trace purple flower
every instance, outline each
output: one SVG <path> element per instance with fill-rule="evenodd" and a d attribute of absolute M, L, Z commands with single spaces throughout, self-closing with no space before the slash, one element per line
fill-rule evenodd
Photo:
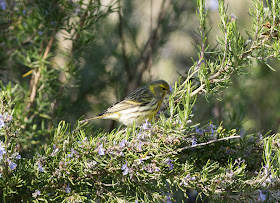
<path fill-rule="evenodd" d="M 195 131 L 196 133 L 201 135 L 203 133 L 203 129 L 202 131 L 199 127 L 198 129 L 196 125 L 195 127 Z"/>
<path fill-rule="evenodd" d="M 269 168 L 268 165 L 266 165 L 262 168 L 264 168 L 264 171 L 265 175 L 268 175 Z"/>
<path fill-rule="evenodd" d="M 9 166 L 13 171 L 17 166 L 17 164 L 12 162 L 11 163 L 10 161 Z"/>
<path fill-rule="evenodd" d="M 42 31 L 38 31 L 38 34 L 41 35 L 44 33 Z"/>
<path fill-rule="evenodd" d="M 127 142 L 124 138 L 120 143 L 119 145 L 121 148 L 125 147 L 125 146 Z"/>
<path fill-rule="evenodd" d="M 126 163 L 122 165 L 121 170 L 123 170 L 123 175 L 127 175 L 129 170 L 127 165 L 127 161 Z"/>
<path fill-rule="evenodd" d="M 210 132 L 211 134 L 215 134 L 216 132 L 217 127 L 214 125 L 213 124 L 209 125 L 210 127 Z"/>
<path fill-rule="evenodd" d="M 154 172 L 160 172 L 160 168 L 159 167 L 155 167 L 154 170 Z"/>
<path fill-rule="evenodd" d="M 71 154 L 67 154 L 66 158 L 67 157 L 68 158 L 72 158 L 73 156 L 72 152 Z"/>
<path fill-rule="evenodd" d="M 70 193 L 71 191 L 70 185 L 68 184 L 65 189 L 66 194 L 67 193 Z"/>
<path fill-rule="evenodd" d="M 17 155 L 16 155 L 15 159 L 21 159 L 21 155 L 19 154 Z"/>
<path fill-rule="evenodd" d="M 165 200 L 166 200 L 166 203 L 172 203 L 171 198 L 170 196 L 167 196 Z"/>
<path fill-rule="evenodd" d="M 139 142 L 136 146 L 137 151 L 142 151 L 142 145 L 143 145 L 141 141 L 139 141 Z"/>
<path fill-rule="evenodd" d="M 7 160 L 9 164 L 9 168 L 10 166 L 11 170 L 14 170 L 17 166 L 17 164 L 12 162 L 12 161 L 9 160 L 11 159 L 7 159 Z"/>
<path fill-rule="evenodd" d="M 190 173 L 189 175 L 188 173 L 183 179 L 181 183 L 179 184 L 183 184 L 187 186 L 189 185 L 189 181 L 194 181 L 195 179 L 195 177 L 191 177 Z"/>
<path fill-rule="evenodd" d="M 0 159 L 2 159 L 3 154 L 6 154 L 6 152 L 3 146 L 3 142 L 0 141 Z"/>
<path fill-rule="evenodd" d="M 155 165 L 157 164 L 153 163 L 148 164 L 145 168 L 145 170 L 149 173 L 160 172 L 160 168 Z"/>
<path fill-rule="evenodd" d="M 230 178 L 232 178 L 234 175 L 233 171 L 231 169 L 230 172 L 227 173 L 227 176 Z"/>
<path fill-rule="evenodd" d="M 151 124 L 149 123 L 149 119 L 146 119 L 145 123 L 142 125 L 143 130 L 147 130 L 151 128 Z"/>
<path fill-rule="evenodd" d="M 237 18 L 232 12 L 231 15 L 231 21 L 235 21 Z"/>
<path fill-rule="evenodd" d="M 51 156 L 55 156 L 55 155 L 59 150 L 58 146 L 57 148 L 55 143 L 53 146 L 53 153 L 52 151 Z"/>
<path fill-rule="evenodd" d="M 143 132 L 139 132 L 137 135 L 137 139 L 144 139 L 145 138 L 145 134 Z"/>
<path fill-rule="evenodd" d="M 41 194 L 42 193 L 38 190 L 34 190 L 36 191 L 33 193 L 32 192 L 32 196 L 35 198 Z"/>
<path fill-rule="evenodd" d="M 72 155 L 77 153 L 76 152 L 72 147 L 71 149 L 71 154 L 67 154 L 67 158 L 72 158 L 74 156 Z"/>
<path fill-rule="evenodd" d="M 272 175 L 270 174 L 266 180 L 266 182 L 271 183 L 275 182 L 274 181 L 274 179 Z"/>
<path fill-rule="evenodd" d="M 79 147 L 84 148 L 86 143 L 87 145 L 88 143 L 87 137 L 86 136 L 82 141 L 78 141 Z"/>
<path fill-rule="evenodd" d="M 169 170 L 173 170 L 173 167 L 172 160 L 168 158 L 167 160 L 166 158 L 166 162 L 169 167 Z"/>
<path fill-rule="evenodd" d="M 37 163 L 37 170 L 40 172 L 44 172 L 45 171 L 41 164 L 39 163 Z"/>
<path fill-rule="evenodd" d="M 101 143 L 98 148 L 98 154 L 102 156 L 103 155 L 105 155 L 105 150 L 103 148 L 103 143 Z"/>
<path fill-rule="evenodd" d="M 5 124 L 4 119 L 1 113 L 0 115 L 0 128 L 6 127 L 5 126 Z M 1 0 L 0 1 L 1 3 Z"/>
<path fill-rule="evenodd" d="M 266 199 L 266 195 L 261 192 L 263 191 L 259 190 L 259 194 L 258 201 L 260 202 L 264 202 Z"/>
<path fill-rule="evenodd" d="M 72 148 L 71 147 L 71 152 L 72 154 L 76 154 L 76 151 Z"/>
<path fill-rule="evenodd" d="M 6 10 L 6 1 L 4 0 L 0 0 L 0 6 L 2 10 Z"/>
<path fill-rule="evenodd" d="M 197 144 L 197 140 L 195 136 L 192 136 L 192 146 Z"/>

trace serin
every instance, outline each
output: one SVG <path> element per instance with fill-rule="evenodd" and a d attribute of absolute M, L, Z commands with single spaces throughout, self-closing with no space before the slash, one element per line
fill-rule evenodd
<path fill-rule="evenodd" d="M 128 126 L 134 123 L 138 126 L 144 123 L 147 119 L 151 120 L 159 110 L 163 100 L 167 93 L 170 93 L 170 86 L 166 81 L 162 80 L 157 80 L 159 81 L 154 81 L 145 86 L 139 88 L 132 92 L 126 97 L 122 100 L 113 105 L 103 112 L 94 117 L 80 121 L 81 123 L 85 123 L 97 119 L 109 119 L 117 121 L 123 124 Z"/>

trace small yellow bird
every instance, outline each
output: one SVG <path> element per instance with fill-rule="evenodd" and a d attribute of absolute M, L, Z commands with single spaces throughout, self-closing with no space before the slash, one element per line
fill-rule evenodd
<path fill-rule="evenodd" d="M 154 81 L 145 86 L 141 87 L 130 93 L 127 97 L 120 101 L 110 107 L 105 111 L 92 118 L 79 121 L 82 123 L 86 123 L 92 120 L 99 119 L 109 119 L 117 121 L 125 125 L 131 125 L 134 123 L 138 126 L 144 123 L 147 119 L 151 120 L 157 112 L 158 112 L 163 100 L 167 93 L 170 93 L 170 86 L 166 81 L 162 80 L 157 80 L 159 81 Z"/>

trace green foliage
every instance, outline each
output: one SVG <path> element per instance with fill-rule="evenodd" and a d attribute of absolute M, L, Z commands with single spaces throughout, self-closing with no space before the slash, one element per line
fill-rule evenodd
<path fill-rule="evenodd" d="M 1 54 L 0 66 L 15 78 L 24 77 L 10 82 L 6 79 L 1 82 L 0 109 L 0 194 L 2 202 L 138 202 L 160 202 L 187 201 L 185 199 L 227 202 L 239 201 L 243 202 L 274 202 L 280 199 L 278 192 L 280 178 L 280 134 L 253 132 L 249 131 L 245 133 L 241 129 L 207 120 L 199 120 L 196 111 L 198 98 L 202 95 L 217 94 L 230 85 L 234 76 L 238 77 L 252 67 L 254 61 L 264 62 L 272 70 L 277 69 L 270 66 L 269 59 L 279 59 L 280 52 L 279 33 L 279 0 L 266 2 L 268 7 L 264 8 L 263 2 L 258 0 L 253 1 L 255 8 L 249 11 L 253 21 L 250 40 L 243 37 L 239 30 L 237 21 L 234 16 L 229 17 L 224 1 L 219 1 L 219 28 L 222 34 L 217 37 L 217 46 L 211 48 L 207 38 L 210 31 L 206 22 L 208 14 L 203 0 L 197 0 L 197 15 L 200 24 L 197 29 L 200 40 L 198 47 L 198 59 L 174 85 L 173 92 L 168 99 L 167 109 L 161 111 L 152 123 L 145 122 L 141 127 L 121 127 L 107 133 L 88 126 L 80 126 L 78 121 L 75 127 L 64 120 L 77 109 L 89 107 L 83 93 L 95 89 L 89 83 L 99 86 L 103 84 L 89 80 L 101 76 L 105 80 L 118 81 L 124 71 L 128 80 L 121 91 L 127 93 L 130 87 L 138 86 L 145 72 L 149 70 L 149 64 L 165 43 L 169 35 L 176 27 L 184 8 L 181 1 L 168 2 L 162 1 L 157 22 L 143 46 L 138 47 L 135 36 L 138 31 L 137 26 L 127 25 L 126 20 L 133 15 L 131 11 L 133 3 L 129 1 L 112 1 L 105 5 L 100 1 L 62 1 L 14 1 L 18 4 L 7 3 L 5 9 L 1 3 L 0 27 L 1 35 Z M 116 65 L 114 71 L 103 63 L 95 61 L 101 54 L 119 59 L 123 62 Z M 112 28 L 106 20 L 110 13 L 118 14 L 119 24 L 117 28 Z M 71 42 L 71 46 L 64 50 L 59 50 L 59 40 L 57 36 L 63 33 L 63 37 Z M 86 77 L 90 64 L 82 65 L 84 60 L 92 57 L 95 73 Z M 59 54 L 65 56 L 63 65 L 56 63 L 55 57 Z M 134 46 L 130 47 L 131 52 L 126 48 L 127 39 L 132 39 Z M 237 120 L 246 111 L 242 109 L 241 114 L 235 113 L 231 120 Z M 114 49 L 107 51 L 104 42 L 113 44 Z M 108 28 L 114 33 L 118 31 L 120 39 L 108 32 Z M 89 51 L 92 45 L 98 49 L 93 53 Z M 101 65 L 101 69 L 96 69 L 97 65 Z M 8 66 L 11 70 L 2 67 Z"/>

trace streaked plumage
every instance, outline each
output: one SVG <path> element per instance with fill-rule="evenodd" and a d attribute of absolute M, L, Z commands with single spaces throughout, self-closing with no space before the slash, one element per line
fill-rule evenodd
<path fill-rule="evenodd" d="M 83 123 L 96 119 L 108 119 L 115 120 L 125 125 L 132 125 L 134 121 L 136 125 L 140 125 L 145 122 L 146 119 L 152 119 L 156 113 L 157 113 L 166 94 L 166 93 L 170 92 L 169 88 L 170 88 L 167 82 L 163 80 L 157 80 L 159 81 L 154 81 L 145 86 L 141 87 L 130 93 L 127 97 L 108 108 L 107 110 L 100 114 L 92 118 L 81 121 Z"/>

